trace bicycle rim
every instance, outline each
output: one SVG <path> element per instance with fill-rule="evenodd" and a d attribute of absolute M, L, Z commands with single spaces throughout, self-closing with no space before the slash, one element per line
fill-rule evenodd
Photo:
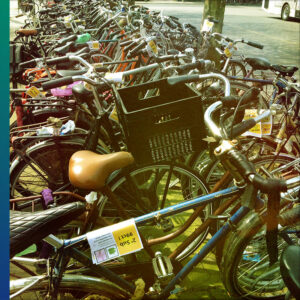
<path fill-rule="evenodd" d="M 116 285 L 104 279 L 81 275 L 72 275 L 64 274 L 59 286 L 57 299 L 61 300 L 82 299 L 87 299 L 93 295 L 102 296 L 107 297 L 104 299 L 125 299 L 129 297 L 128 293 Z M 43 276 L 33 276 L 28 278 L 13 280 L 10 281 L 10 293 L 12 294 L 39 279 L 41 279 L 25 292 L 12 299 L 30 299 L 32 300 L 37 299 L 44 300 L 48 292 L 49 284 L 49 279 L 42 279 Z"/>
<path fill-rule="evenodd" d="M 182 166 L 174 165 L 172 171 L 169 164 L 161 164 L 146 165 L 132 170 L 125 176 L 121 176 L 109 184 L 112 190 L 132 218 L 194 198 L 201 195 L 207 194 L 207 188 L 203 182 L 194 171 Z M 152 240 L 158 238 L 162 238 L 166 235 L 171 234 L 183 226 L 189 217 L 195 211 L 190 210 L 168 217 L 162 218 L 158 221 L 139 227 L 139 230 L 146 240 Z M 188 236 L 195 228 L 199 226 L 211 211 L 211 206 L 207 205 L 201 216 L 197 218 L 185 232 L 177 237 L 166 242 L 163 247 L 163 255 L 169 255 L 182 240 L 184 236 Z M 105 199 L 101 200 L 102 206 L 102 215 L 115 223 L 121 220 L 117 217 L 118 213 L 114 207 Z M 203 241 L 207 235 L 208 229 L 196 239 L 191 247 L 186 249 L 177 259 L 182 260 L 195 250 Z M 153 246 L 154 251 L 162 250 L 162 243 Z"/>

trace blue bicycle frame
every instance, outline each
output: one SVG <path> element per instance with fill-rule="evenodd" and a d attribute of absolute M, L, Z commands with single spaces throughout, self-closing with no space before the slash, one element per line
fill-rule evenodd
<path fill-rule="evenodd" d="M 248 207 L 242 206 L 215 234 L 201 249 L 179 272 L 164 289 L 157 299 L 166 299 L 170 294 L 170 293 L 175 287 L 192 269 L 195 266 L 204 258 L 227 233 L 231 231 L 234 227 L 250 210 Z M 198 197 L 154 212 L 134 218 L 135 223 L 138 226 L 154 220 L 158 217 L 162 217 L 174 215 L 180 212 L 194 208 L 201 205 L 205 205 L 221 199 L 240 194 L 243 190 L 243 188 L 239 188 L 235 186 L 214 193 Z M 135 286 L 117 275 L 110 270 L 100 265 L 93 265 L 91 259 L 76 249 L 72 249 L 72 246 L 86 240 L 86 235 L 81 236 L 64 241 L 64 248 L 69 248 L 71 255 L 80 261 L 88 264 L 95 272 L 113 282 L 133 293 L 135 289 Z"/>

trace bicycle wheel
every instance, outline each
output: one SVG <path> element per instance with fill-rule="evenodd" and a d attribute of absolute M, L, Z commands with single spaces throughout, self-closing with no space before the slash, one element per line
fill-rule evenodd
<path fill-rule="evenodd" d="M 234 76 L 239 78 L 243 78 L 246 77 L 247 73 L 246 69 L 243 63 L 242 62 L 230 60 L 225 72 L 227 76 Z"/>
<path fill-rule="evenodd" d="M 285 171 L 280 168 L 290 163 L 294 162 L 294 158 L 292 157 L 281 155 L 277 157 L 274 162 L 274 156 L 270 156 L 265 155 L 256 159 L 252 161 L 255 165 L 256 171 L 265 176 L 267 173 L 273 176 L 278 178 L 282 177 L 284 173 L 287 174 L 292 174 L 298 171 L 296 165 L 287 167 Z M 216 163 L 209 168 L 208 167 L 209 172 L 207 173 L 209 185 L 212 186 L 217 182 L 224 173 L 224 169 L 220 163 Z M 235 201 L 221 214 L 226 215 L 232 215 L 236 211 L 240 204 L 238 201 Z M 217 262 L 220 267 L 220 264 L 224 249 L 224 240 L 217 246 L 216 251 Z M 217 221 L 211 226 L 210 230 L 211 234 L 215 234 L 220 228 L 223 225 L 224 221 Z M 216 210 L 220 204 L 222 204 L 228 200 L 224 199 L 219 203 L 214 203 L 213 210 Z M 294 200 L 293 195 L 286 195 L 286 197 L 289 201 Z M 263 200 L 267 200 L 262 197 L 261 198 Z"/>
<path fill-rule="evenodd" d="M 102 299 L 128 299 L 129 295 L 127 292 L 118 286 L 106 280 L 99 278 L 83 275 L 76 275 L 64 274 L 62 278 L 59 286 L 57 299 L 63 300 L 80 299 Z M 41 280 L 32 286 L 19 296 L 18 296 L 13 299 L 32 299 L 30 300 L 38 299 L 45 300 L 49 289 L 49 278 L 42 279 L 42 276 L 33 276 L 28 278 L 13 280 L 10 281 L 10 293 L 12 294 L 34 282 L 39 279 Z M 103 295 L 103 298 L 99 297 Z"/>
<path fill-rule="evenodd" d="M 224 250 L 224 256 L 222 257 L 221 268 L 222 279 L 225 286 L 230 295 L 234 297 L 240 297 L 247 299 L 274 299 L 283 298 L 287 291 L 280 273 L 279 261 L 270 266 L 269 265 L 268 257 L 265 239 L 265 226 L 258 214 L 252 213 L 239 226 L 236 232 L 231 232 L 225 243 Z M 283 225 L 279 231 L 278 243 L 279 257 L 284 248 L 290 243 L 296 243 L 299 241 L 300 225 L 300 210 L 298 205 L 291 210 L 281 214 L 280 218 Z M 290 232 L 287 238 L 286 233 Z M 289 217 L 293 214 L 293 218 Z"/>
<path fill-rule="evenodd" d="M 40 194 L 44 188 L 49 188 L 54 191 L 68 184 L 69 184 L 68 175 L 68 165 L 69 159 L 73 153 L 83 149 L 84 140 L 77 138 L 79 139 L 62 140 L 58 140 L 56 144 L 53 140 L 43 141 L 36 144 L 26 149 L 25 154 L 25 159 L 19 156 L 17 156 L 11 164 L 10 173 L 10 197 L 12 198 L 23 197 Z"/>
<path fill-rule="evenodd" d="M 134 168 L 129 170 L 113 179 L 108 183 L 115 195 L 123 205 L 130 217 L 135 217 L 183 202 L 201 195 L 207 194 L 207 189 L 202 179 L 192 170 L 179 164 L 158 163 Z M 173 234 L 184 225 L 189 217 L 195 211 L 190 210 L 168 217 L 158 218 L 151 223 L 139 227 L 139 231 L 153 246 L 157 243 L 151 243 L 154 239 L 160 238 L 165 243 L 164 236 Z M 183 236 L 188 236 L 195 228 L 199 226 L 211 211 L 211 206 L 207 205 L 200 216 L 195 219 L 185 232 L 174 238 L 162 248 L 161 243 L 154 247 L 155 252 L 158 249 L 163 251 L 164 255 L 168 255 L 175 249 L 176 245 L 182 241 Z M 114 222 L 121 221 L 118 212 L 105 197 L 102 201 L 102 215 Z M 205 230 L 195 241 L 191 247 L 186 249 L 177 259 L 182 260 L 196 249 L 206 237 L 208 230 Z"/>

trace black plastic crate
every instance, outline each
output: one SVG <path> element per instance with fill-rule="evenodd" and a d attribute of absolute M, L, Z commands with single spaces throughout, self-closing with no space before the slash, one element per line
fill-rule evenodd
<path fill-rule="evenodd" d="M 206 136 L 201 99 L 198 93 L 185 84 L 169 85 L 166 79 L 146 83 L 124 88 L 118 90 L 117 101 L 117 105 L 119 121 L 123 129 L 128 149 L 133 155 L 137 163 L 157 162 L 167 160 L 186 155 L 194 151 L 199 150 L 205 145 L 202 139 Z"/>

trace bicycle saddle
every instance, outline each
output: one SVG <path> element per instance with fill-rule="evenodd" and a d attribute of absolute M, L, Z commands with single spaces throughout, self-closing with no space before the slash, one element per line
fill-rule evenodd
<path fill-rule="evenodd" d="M 87 150 L 83 150 L 74 153 L 70 159 L 69 164 L 69 179 L 71 183 L 75 186 L 79 188 L 91 190 L 98 190 L 104 187 L 106 180 L 112 172 L 119 169 L 129 165 L 134 162 L 133 156 L 128 152 L 119 152 L 107 154 L 98 154 Z"/>
<path fill-rule="evenodd" d="M 15 33 L 25 36 L 34 36 L 38 34 L 38 33 L 37 29 L 20 29 Z"/>
<path fill-rule="evenodd" d="M 258 70 L 265 70 L 270 69 L 271 64 L 270 63 L 267 59 L 263 58 L 258 58 L 249 57 L 245 58 L 245 60 L 253 69 Z"/>
<path fill-rule="evenodd" d="M 280 268 L 281 274 L 286 286 L 290 290 L 291 294 L 295 296 L 297 298 L 295 299 L 300 299 L 300 247 L 295 245 L 289 245 L 282 253 L 280 261 Z"/>
<path fill-rule="evenodd" d="M 278 72 L 284 76 L 293 76 L 293 75 L 298 69 L 298 67 L 294 66 L 275 65 L 273 65 L 271 66 L 273 70 Z"/>
<path fill-rule="evenodd" d="M 60 47 L 58 47 L 55 49 L 54 50 L 55 53 L 61 55 L 66 55 L 66 53 L 70 51 L 71 48 L 72 50 L 75 44 L 74 41 L 70 41 L 68 42 L 64 45 Z"/>
<path fill-rule="evenodd" d="M 10 257 L 11 257 L 24 250 L 31 245 L 38 242 L 50 234 L 55 232 L 55 230 L 65 225 L 80 215 L 85 211 L 85 204 L 79 202 L 75 202 L 42 211 L 32 212 L 10 211 Z"/>
<path fill-rule="evenodd" d="M 82 69 L 84 70 L 57 70 L 57 72 L 56 73 L 58 77 L 65 77 L 69 76 L 82 75 L 86 73 L 87 71 L 87 69 Z"/>

